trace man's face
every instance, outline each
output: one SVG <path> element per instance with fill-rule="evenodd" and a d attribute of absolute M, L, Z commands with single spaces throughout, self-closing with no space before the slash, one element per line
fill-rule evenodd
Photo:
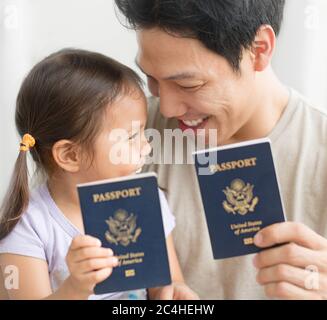
<path fill-rule="evenodd" d="M 147 75 L 149 91 L 155 96 L 160 97 L 160 111 L 166 118 L 175 118 L 179 120 L 179 125 L 182 130 L 190 129 L 205 129 L 208 143 L 209 129 L 217 129 L 217 140 L 219 144 L 233 143 L 242 139 L 242 131 L 245 131 L 255 110 L 255 105 L 250 102 L 255 79 L 255 73 L 250 52 L 244 50 L 240 73 L 235 72 L 226 59 L 209 50 L 198 40 L 173 36 L 159 29 L 138 30 L 137 35 L 139 47 L 137 62 L 142 71 Z"/>

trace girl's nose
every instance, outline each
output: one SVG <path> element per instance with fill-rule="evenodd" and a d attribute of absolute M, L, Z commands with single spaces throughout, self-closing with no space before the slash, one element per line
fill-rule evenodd
<path fill-rule="evenodd" d="M 141 152 L 142 156 L 146 156 L 150 154 L 152 150 L 152 148 L 148 141 L 146 140 L 145 144 L 142 147 Z"/>

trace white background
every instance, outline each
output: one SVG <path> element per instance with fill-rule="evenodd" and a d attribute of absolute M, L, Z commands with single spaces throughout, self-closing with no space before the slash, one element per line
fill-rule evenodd
<path fill-rule="evenodd" d="M 34 64 L 49 54 L 64 47 L 76 47 L 100 52 L 110 56 L 124 63 L 137 70 L 134 61 L 137 50 L 134 32 L 121 26 L 116 17 L 113 0 L 0 0 L 0 145 L 0 200 L 8 185 L 11 172 L 18 153 L 19 140 L 15 130 L 14 119 L 15 100 L 19 87 L 24 76 Z M 273 64 L 277 73 L 286 84 L 295 88 L 305 95 L 316 105 L 327 108 L 327 47 L 326 43 L 327 19 L 327 0 L 286 0 L 287 4 L 283 28 L 279 40 Z"/>

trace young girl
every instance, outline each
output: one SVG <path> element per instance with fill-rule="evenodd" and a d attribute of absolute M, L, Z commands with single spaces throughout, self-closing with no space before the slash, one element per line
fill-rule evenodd
<path fill-rule="evenodd" d="M 5 272 L 7 266 L 15 266 L 18 271 L 18 288 L 8 287 L 4 281 L 1 286 L 3 295 L 10 299 L 173 299 L 196 299 L 197 295 L 185 285 L 176 256 L 171 234 L 175 222 L 163 194 L 159 190 L 172 280 L 172 284 L 168 286 L 148 289 L 148 297 L 146 290 L 100 295 L 94 295 L 93 290 L 96 284 L 108 278 L 119 262 L 113 251 L 103 247 L 98 239 L 85 235 L 83 227 L 76 186 L 76 184 L 134 174 L 141 168 L 151 149 L 144 135 L 144 128 L 146 120 L 146 100 L 141 88 L 141 80 L 132 70 L 109 58 L 99 54 L 80 50 L 63 50 L 48 57 L 34 67 L 23 83 L 17 99 L 16 114 L 16 126 L 22 138 L 19 154 L 10 186 L 1 210 L 0 239 L 0 264 L 2 271 L 0 278 L 5 281 L 8 276 Z M 28 183 L 27 153 L 30 152 L 37 167 L 46 178 L 43 184 L 30 193 Z M 113 147 L 122 151 L 129 150 L 130 159 L 139 159 L 131 163 L 115 163 L 110 160 L 109 154 Z M 115 129 L 124 129 L 129 134 L 126 139 L 114 143 L 108 138 Z M 131 124 L 134 120 L 141 124 L 139 129 Z"/>

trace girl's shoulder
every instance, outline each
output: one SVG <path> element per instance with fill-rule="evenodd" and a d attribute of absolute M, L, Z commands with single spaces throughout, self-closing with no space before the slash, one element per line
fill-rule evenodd
<path fill-rule="evenodd" d="M 45 191 L 46 187 L 45 185 L 41 185 L 32 190 L 30 194 L 29 203 L 26 209 L 22 215 L 20 221 L 31 227 L 41 236 L 43 232 L 46 236 L 46 230 L 49 229 L 50 224 L 49 213 L 50 207 L 49 209 L 49 204 L 44 196 Z"/>
<path fill-rule="evenodd" d="M 51 225 L 49 222 L 49 214 L 48 216 L 49 209 L 42 193 L 44 186 L 40 186 L 31 191 L 27 208 L 22 214 L 14 228 L 5 238 L 0 241 L 0 253 L 8 253 L 26 255 L 35 257 L 45 259 L 45 248 L 49 240 Z"/>

